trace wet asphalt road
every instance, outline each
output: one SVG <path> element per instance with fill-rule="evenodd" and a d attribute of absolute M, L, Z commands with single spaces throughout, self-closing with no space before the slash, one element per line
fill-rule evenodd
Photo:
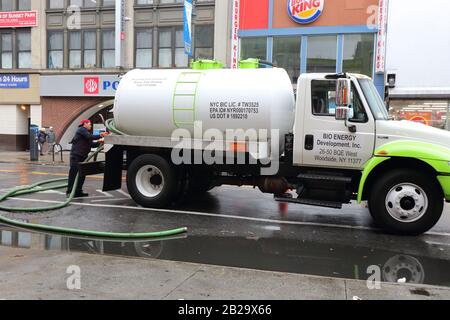
<path fill-rule="evenodd" d="M 39 235 L 0 224 L 0 246 L 8 246 L 49 250 L 71 251 L 191 262 L 265 270 L 366 280 L 369 276 L 367 267 L 375 265 L 381 268 L 383 282 L 397 282 L 399 278 L 410 283 L 437 285 L 450 287 L 450 206 L 446 205 L 444 214 L 436 227 L 426 234 L 418 237 L 402 237 L 385 234 L 374 226 L 367 209 L 356 204 L 347 206 L 340 210 L 311 207 L 293 204 L 280 204 L 274 201 L 271 195 L 262 194 L 258 190 L 225 186 L 218 188 L 199 198 L 194 198 L 167 210 L 141 209 L 129 198 L 124 180 L 123 190 L 106 193 L 101 192 L 102 176 L 87 177 L 85 190 L 90 194 L 89 198 L 74 201 L 71 206 L 54 212 L 35 214 L 2 214 L 11 218 L 23 219 L 36 223 L 101 231 L 130 232 L 157 231 L 180 227 L 189 227 L 186 235 L 169 239 L 141 242 L 111 242 L 98 239 L 82 239 L 63 237 L 59 235 Z M 8 163 L 0 163 L 0 194 L 11 187 L 65 176 L 67 168 Z M 57 192 L 53 191 L 9 201 L 4 204 L 23 207 L 47 205 L 65 200 L 65 189 Z"/>

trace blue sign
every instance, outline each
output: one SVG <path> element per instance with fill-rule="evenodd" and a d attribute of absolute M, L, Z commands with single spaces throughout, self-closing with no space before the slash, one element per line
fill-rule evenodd
<path fill-rule="evenodd" d="M 185 0 L 184 3 L 184 34 L 185 54 L 186 54 L 191 57 L 193 56 L 192 51 L 192 18 L 193 4 L 193 0 Z"/>
<path fill-rule="evenodd" d="M 103 81 L 103 90 L 105 91 L 112 88 L 115 91 L 117 91 L 120 81 Z"/>
<path fill-rule="evenodd" d="M 7 89 L 26 89 L 30 88 L 30 82 L 29 75 L 27 74 L 0 74 L 0 88 Z"/>

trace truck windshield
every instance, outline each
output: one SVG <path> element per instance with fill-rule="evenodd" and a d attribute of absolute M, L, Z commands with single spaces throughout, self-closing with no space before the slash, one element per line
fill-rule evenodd
<path fill-rule="evenodd" d="M 389 115 L 386 107 L 384 103 L 376 89 L 372 81 L 368 79 L 358 79 L 367 101 L 374 116 L 375 120 L 389 120 Z"/>

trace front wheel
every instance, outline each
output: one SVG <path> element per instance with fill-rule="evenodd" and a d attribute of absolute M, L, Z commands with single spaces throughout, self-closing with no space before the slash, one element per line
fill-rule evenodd
<path fill-rule="evenodd" d="M 131 196 L 138 204 L 148 208 L 163 208 L 170 204 L 174 199 L 177 189 L 177 182 L 176 169 L 165 159 L 158 155 L 149 154 L 140 156 L 133 161 L 128 169 L 127 176 L 127 186 Z"/>
<path fill-rule="evenodd" d="M 442 192 L 436 180 L 423 174 L 411 170 L 403 169 L 389 172 L 381 177 L 374 185 L 370 193 L 369 200 L 369 206 L 372 216 L 377 224 L 389 232 L 404 235 L 419 235 L 431 229 L 439 220 L 443 211 L 443 199 Z"/>

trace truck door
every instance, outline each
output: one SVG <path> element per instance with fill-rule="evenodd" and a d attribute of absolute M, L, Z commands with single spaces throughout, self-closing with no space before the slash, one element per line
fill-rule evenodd
<path fill-rule="evenodd" d="M 371 158 L 374 152 L 375 132 L 375 125 L 373 117 L 357 82 L 352 81 L 352 102 L 350 110 L 350 120 L 346 123 L 335 119 L 336 106 L 335 102 L 336 92 L 336 80 L 322 79 L 308 81 L 306 87 L 303 130 L 303 146 L 302 165 L 342 168 L 362 168 L 365 162 Z"/>

